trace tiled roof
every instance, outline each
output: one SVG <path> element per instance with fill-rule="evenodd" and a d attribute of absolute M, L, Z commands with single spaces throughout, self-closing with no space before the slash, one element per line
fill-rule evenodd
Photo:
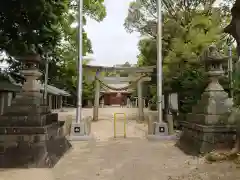
<path fill-rule="evenodd" d="M 5 81 L 0 81 L 0 91 L 4 91 L 17 92 L 21 91 L 22 87 L 18 85 L 15 85 L 9 82 L 4 80 Z"/>
<path fill-rule="evenodd" d="M 67 96 L 71 96 L 71 94 L 63 90 L 62 90 L 50 85 L 47 85 L 47 92 L 51 94 L 58 95 Z M 44 84 L 42 84 L 41 87 L 41 91 L 44 91 Z"/>
<path fill-rule="evenodd" d="M 22 87 L 21 83 L 16 83 L 15 79 L 10 75 L 5 73 L 0 73 L 0 75 L 2 78 L 0 80 L 0 91 L 10 91 L 17 92 L 21 91 Z M 47 85 L 47 89 L 48 93 L 56 95 L 67 96 L 71 96 L 71 94 L 65 91 L 55 87 L 51 85 Z M 44 84 L 43 85 L 42 83 L 40 91 L 44 91 Z"/>
<path fill-rule="evenodd" d="M 0 71 L 0 91 L 13 91 L 11 92 L 19 91 L 21 90 L 21 86 L 17 85 L 18 84 L 13 84 L 10 80 L 8 76 L 5 71 Z"/>

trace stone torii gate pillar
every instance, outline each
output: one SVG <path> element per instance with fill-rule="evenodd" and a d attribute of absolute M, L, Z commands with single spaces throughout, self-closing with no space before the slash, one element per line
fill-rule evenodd
<path fill-rule="evenodd" d="M 98 112 L 99 106 L 100 92 L 100 83 L 98 79 L 96 79 L 95 82 L 95 95 L 94 104 L 93 117 L 93 121 L 97 121 L 98 119 Z"/>

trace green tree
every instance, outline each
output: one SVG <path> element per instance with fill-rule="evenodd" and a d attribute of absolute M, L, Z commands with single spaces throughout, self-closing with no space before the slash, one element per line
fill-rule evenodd
<path fill-rule="evenodd" d="M 222 9 L 213 7 L 214 1 L 212 0 L 205 1 L 189 0 L 185 1 L 181 0 L 176 2 L 164 1 L 165 8 L 163 12 L 163 64 L 163 84 L 164 91 L 186 92 L 186 90 L 190 90 L 197 93 L 189 97 L 189 92 L 181 97 L 184 99 L 188 99 L 188 102 L 182 102 L 182 104 L 187 104 L 189 108 L 199 99 L 200 92 L 204 87 L 204 72 L 199 57 L 204 48 L 213 43 L 217 44 L 221 49 L 225 43 L 226 35 L 221 33 L 228 20 L 222 12 Z M 136 31 L 140 32 L 143 36 L 147 36 L 147 38 L 143 38 L 139 43 L 139 47 L 140 53 L 138 57 L 138 62 L 139 66 L 156 65 L 157 54 L 156 37 L 156 1 L 152 0 L 143 0 L 130 3 L 129 12 L 124 25 L 129 32 Z M 156 71 L 153 75 L 149 91 L 153 98 L 153 101 L 156 101 Z M 184 111 L 190 109 L 184 106 Z M 201 88 L 195 85 L 201 85 Z"/>
<path fill-rule="evenodd" d="M 10 55 L 14 57 L 24 55 L 32 51 L 42 54 L 45 49 L 51 49 L 55 47 L 59 41 L 61 37 L 61 24 L 63 21 L 63 17 L 64 13 L 67 13 L 69 4 L 68 0 L 60 1 L 48 0 L 26 1 L 22 0 L 16 1 L 12 0 L 8 0 L 1 3 L 0 12 L 0 19 L 1 23 L 0 30 L 1 34 L 0 39 L 0 50 L 4 50 Z"/>
<path fill-rule="evenodd" d="M 44 74 L 45 66 L 45 61 L 48 57 L 49 63 L 49 83 L 53 84 L 61 88 L 63 88 L 75 93 L 76 91 L 77 63 L 77 52 L 78 48 L 77 33 L 77 28 L 73 28 L 72 25 L 77 22 L 77 0 L 38 0 L 29 2 L 22 0 L 17 1 L 13 0 L 9 0 L 2 3 L 0 9 L 0 21 L 2 22 L 0 26 L 0 51 L 5 51 L 9 57 L 5 59 L 9 64 L 9 70 L 14 71 L 18 71 L 21 65 L 21 63 L 14 57 L 23 56 L 32 51 L 40 54 L 43 60 L 40 65 L 40 69 Z M 101 21 L 106 15 L 106 10 L 103 4 L 103 0 L 89 1 L 91 0 L 84 0 L 84 17 L 83 19 L 85 24 L 87 23 L 85 16 L 89 16 L 97 21 Z M 85 55 L 92 52 L 91 43 L 87 36 L 87 34 L 84 30 L 83 35 L 83 54 Z M 91 91 L 91 84 L 87 84 L 84 80 L 85 85 L 83 92 Z M 83 63 L 88 63 L 87 61 Z"/>
<path fill-rule="evenodd" d="M 64 31 L 63 36 L 65 41 L 61 45 L 57 47 L 55 51 L 57 55 L 58 59 L 58 68 L 52 67 L 52 70 L 55 71 L 55 78 L 51 78 L 53 84 L 58 84 L 58 86 L 62 88 L 67 87 L 67 89 L 75 94 L 77 89 L 76 85 L 77 79 L 77 72 L 78 50 L 77 33 L 77 29 L 71 27 L 72 24 L 77 22 L 77 12 L 78 8 L 76 0 L 71 3 L 69 15 L 66 16 L 66 20 L 64 26 Z M 89 16 L 93 19 L 99 22 L 106 16 L 106 10 L 103 4 L 104 0 L 93 1 L 86 0 L 84 3 L 84 15 L 83 19 L 85 25 L 87 22 L 85 16 Z M 87 74 L 85 72 L 83 75 L 83 100 L 93 100 L 93 94 L 94 84 L 87 81 L 86 78 Z M 87 34 L 83 28 L 83 55 L 85 56 L 89 53 L 93 52 L 92 50 L 91 41 L 88 39 Z M 84 60 L 84 64 L 89 63 L 89 60 Z"/>

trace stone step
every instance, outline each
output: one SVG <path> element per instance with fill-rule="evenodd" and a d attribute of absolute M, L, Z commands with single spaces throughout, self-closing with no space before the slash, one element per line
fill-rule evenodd
<path fill-rule="evenodd" d="M 11 104 L 13 105 L 16 104 L 27 104 L 25 105 L 30 104 L 34 104 L 38 105 L 43 104 L 43 99 L 41 98 L 31 97 L 23 98 L 17 97 L 19 98 L 15 98 L 12 102 Z"/>
<path fill-rule="evenodd" d="M 32 105 L 18 104 L 14 104 L 10 106 L 6 108 L 6 109 L 4 113 L 5 114 L 15 113 L 20 114 L 40 114 L 47 113 L 51 112 L 49 106 L 43 105 Z"/>

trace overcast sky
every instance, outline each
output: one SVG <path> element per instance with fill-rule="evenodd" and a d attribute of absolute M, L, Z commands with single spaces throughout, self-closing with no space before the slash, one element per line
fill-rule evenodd
<path fill-rule="evenodd" d="M 95 60 L 91 64 L 97 65 L 102 65 L 111 66 L 117 64 L 122 64 L 127 61 L 132 64 L 136 63 L 137 59 L 138 51 L 137 44 L 139 40 L 139 33 L 132 33 L 130 34 L 125 31 L 123 24 L 128 12 L 129 3 L 134 0 L 105 0 L 105 4 L 107 11 L 107 17 L 103 21 L 99 23 L 91 19 L 87 19 L 87 25 L 85 28 L 92 43 L 94 54 L 93 56 Z M 222 0 L 217 0 L 217 5 L 218 3 Z"/>
<path fill-rule="evenodd" d="M 93 20 L 89 19 L 87 21 L 87 25 L 85 28 L 92 43 L 94 54 L 95 61 L 91 64 L 95 64 L 111 66 L 117 64 L 122 64 L 127 61 L 130 63 L 137 63 L 137 57 L 138 52 L 137 45 L 139 37 L 139 33 L 132 33 L 130 34 L 125 31 L 123 24 L 128 12 L 129 3 L 133 0 L 105 0 L 105 4 L 107 11 L 107 16 L 103 21 L 99 23 Z"/>

